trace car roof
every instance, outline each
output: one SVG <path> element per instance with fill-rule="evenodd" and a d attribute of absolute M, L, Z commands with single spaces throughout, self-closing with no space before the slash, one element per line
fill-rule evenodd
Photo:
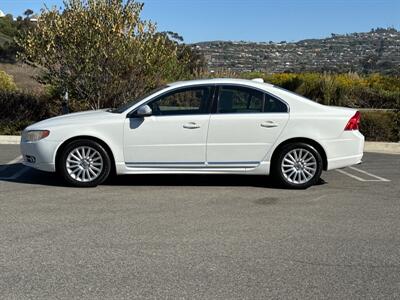
<path fill-rule="evenodd" d="M 273 84 L 258 81 L 245 79 L 227 78 L 214 78 L 212 79 L 203 79 L 193 80 L 181 81 L 170 83 L 169 82 L 168 86 L 173 87 L 183 87 L 188 86 L 195 85 L 212 84 L 210 85 L 219 84 L 231 84 L 242 85 L 259 88 L 264 89 L 268 88 L 269 87 L 273 87 Z"/>

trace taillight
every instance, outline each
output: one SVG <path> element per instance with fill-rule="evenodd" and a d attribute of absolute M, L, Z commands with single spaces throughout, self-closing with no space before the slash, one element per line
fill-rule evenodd
<path fill-rule="evenodd" d="M 360 119 L 361 115 L 359 111 L 357 111 L 354 116 L 351 117 L 346 126 L 344 130 L 358 130 L 359 128 Z"/>

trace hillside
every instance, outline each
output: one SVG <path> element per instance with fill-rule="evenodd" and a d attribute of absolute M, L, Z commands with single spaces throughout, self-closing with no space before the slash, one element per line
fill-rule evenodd
<path fill-rule="evenodd" d="M 283 42 L 277 43 L 264 43 L 223 41 L 202 42 L 191 45 L 205 56 L 209 70 L 227 69 L 238 72 L 263 71 L 274 73 L 283 72 L 320 72 L 324 71 L 343 72 L 353 71 L 363 73 L 379 72 L 385 74 L 400 74 L 400 32 L 395 29 L 377 29 L 369 32 L 340 35 L 332 34 L 331 38 L 319 39 L 311 39 L 290 43 Z"/>
<path fill-rule="evenodd" d="M 35 81 L 35 77 L 39 75 L 39 69 L 33 67 L 29 65 L 21 63 L 9 63 L 0 61 L 0 70 L 4 71 L 8 74 L 12 76 L 17 86 L 20 90 L 32 93 L 42 93 L 45 91 L 45 87 L 36 80 Z"/>
<path fill-rule="evenodd" d="M 29 65 L 21 63 L 16 62 L 14 57 L 16 53 L 12 52 L 8 52 L 7 49 L 2 48 L 6 43 L 11 44 L 13 43 L 13 38 L 9 36 L 4 33 L 0 32 L 0 70 L 4 71 L 8 74 L 12 76 L 18 88 L 23 91 L 28 91 L 32 93 L 39 93 L 39 94 L 44 92 L 44 86 L 36 81 L 35 78 L 39 74 L 39 70 Z"/>
<path fill-rule="evenodd" d="M 1 32 L 0 33 L 0 46 L 4 45 L 7 42 L 12 42 L 12 38 L 8 36 Z"/>

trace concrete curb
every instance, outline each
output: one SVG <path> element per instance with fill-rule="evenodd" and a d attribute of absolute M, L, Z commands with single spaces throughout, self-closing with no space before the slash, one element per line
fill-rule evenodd
<path fill-rule="evenodd" d="M 390 142 L 365 142 L 364 151 L 365 152 L 374 152 L 378 153 L 395 154 L 400 154 L 400 142 L 396 143 Z"/>
<path fill-rule="evenodd" d="M 21 137 L 20 136 L 4 135 L 0 135 L 0 144 L 19 144 L 20 142 Z"/>
<path fill-rule="evenodd" d="M 366 142 L 365 144 L 364 151 L 367 152 L 387 153 L 388 154 L 400 154 L 400 142 L 398 143 L 380 142 Z M 0 144 L 19 144 L 20 142 L 20 136 L 2 135 L 0 135 Z"/>

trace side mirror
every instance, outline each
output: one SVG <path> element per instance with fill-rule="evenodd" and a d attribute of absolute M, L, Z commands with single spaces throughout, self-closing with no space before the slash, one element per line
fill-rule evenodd
<path fill-rule="evenodd" d="M 151 116 L 152 114 L 152 109 L 147 105 L 143 105 L 137 109 L 133 115 L 134 116 L 138 117 L 142 117 Z"/>

